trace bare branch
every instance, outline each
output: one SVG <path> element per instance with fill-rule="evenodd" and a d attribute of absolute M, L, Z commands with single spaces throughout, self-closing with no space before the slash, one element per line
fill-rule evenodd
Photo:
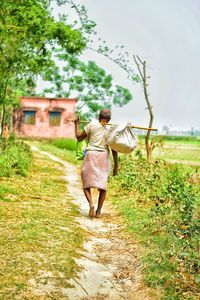
<path fill-rule="evenodd" d="M 152 106 L 149 99 L 149 95 L 147 91 L 148 84 L 147 81 L 148 75 L 147 77 L 146 68 L 146 61 L 142 61 L 140 57 L 137 54 L 136 56 L 134 55 L 133 57 L 138 70 L 141 77 L 142 78 L 144 95 L 145 95 L 145 99 L 147 104 L 147 108 L 145 109 L 148 109 L 150 117 L 149 124 L 149 128 L 151 128 L 153 123 L 153 118 L 154 118 L 152 110 Z M 155 147 L 151 147 L 150 140 L 150 131 L 148 131 L 145 137 L 145 144 L 147 156 L 148 161 L 151 161 L 152 152 L 154 148 Z"/>
<path fill-rule="evenodd" d="M 134 60 L 136 65 L 141 77 L 143 82 L 144 82 L 144 78 L 140 67 L 139 63 L 138 63 L 135 55 L 133 55 Z"/>
<path fill-rule="evenodd" d="M 139 60 L 142 65 L 145 65 L 143 64 L 147 62 L 144 61 L 144 63 L 137 54 L 136 56 L 138 60 Z"/>

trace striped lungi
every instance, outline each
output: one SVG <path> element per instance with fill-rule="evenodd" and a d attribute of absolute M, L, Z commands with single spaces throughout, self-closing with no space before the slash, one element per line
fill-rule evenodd
<path fill-rule="evenodd" d="M 95 188 L 105 190 L 107 189 L 107 182 L 110 171 L 110 162 L 109 151 L 105 150 L 107 151 L 87 151 L 83 161 L 83 163 L 81 171 L 81 175 L 83 186 L 83 188 Z"/>

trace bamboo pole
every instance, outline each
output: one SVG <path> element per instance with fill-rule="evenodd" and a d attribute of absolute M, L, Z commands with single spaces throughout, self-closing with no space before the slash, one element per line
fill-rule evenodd
<path fill-rule="evenodd" d="M 159 129 L 155 128 L 152 128 L 144 127 L 136 125 L 131 125 L 128 127 L 132 128 L 144 130 L 152 131 L 156 131 Z M 88 121 L 80 121 L 80 123 L 86 124 L 90 122 Z M 105 125 L 114 125 L 110 123 L 105 123 L 107 124 L 102 124 Z M 68 120 L 68 122 L 75 122 L 75 120 Z"/>

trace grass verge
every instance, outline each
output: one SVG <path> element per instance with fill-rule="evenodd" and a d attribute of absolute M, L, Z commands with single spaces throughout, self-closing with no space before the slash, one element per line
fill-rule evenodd
<path fill-rule="evenodd" d="M 66 183 L 61 177 L 63 173 L 59 165 L 40 155 L 34 153 L 34 160 L 29 174 L 26 178 L 19 176 L 15 176 L 8 178 L 1 178 L 0 185 L 0 295 L 0 299 L 58 299 L 63 296 L 61 289 L 68 286 L 67 279 L 75 275 L 76 271 L 74 257 L 78 256 L 77 249 L 80 249 L 83 241 L 83 231 L 74 219 L 78 212 L 67 193 Z"/>
<path fill-rule="evenodd" d="M 127 228 L 137 239 L 144 247 L 144 253 L 143 257 L 144 265 L 144 274 L 146 282 L 153 288 L 162 289 L 164 292 L 162 299 L 168 300 L 193 299 L 199 299 L 200 292 L 199 287 L 200 278 L 198 274 L 199 262 L 199 235 L 200 225 L 199 218 L 200 196 L 198 187 L 200 179 L 199 174 L 199 169 L 175 164 L 171 165 L 161 160 L 149 165 L 141 156 L 136 160 L 131 157 L 125 156 L 120 156 L 120 172 L 118 177 L 110 179 L 110 196 L 113 202 L 126 220 Z"/>

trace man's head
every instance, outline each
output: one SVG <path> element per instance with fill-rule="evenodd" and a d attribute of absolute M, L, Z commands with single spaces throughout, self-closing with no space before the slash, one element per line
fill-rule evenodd
<path fill-rule="evenodd" d="M 102 121 L 108 123 L 110 121 L 111 117 L 111 111 L 108 109 L 102 109 L 99 114 L 99 121 Z"/>

